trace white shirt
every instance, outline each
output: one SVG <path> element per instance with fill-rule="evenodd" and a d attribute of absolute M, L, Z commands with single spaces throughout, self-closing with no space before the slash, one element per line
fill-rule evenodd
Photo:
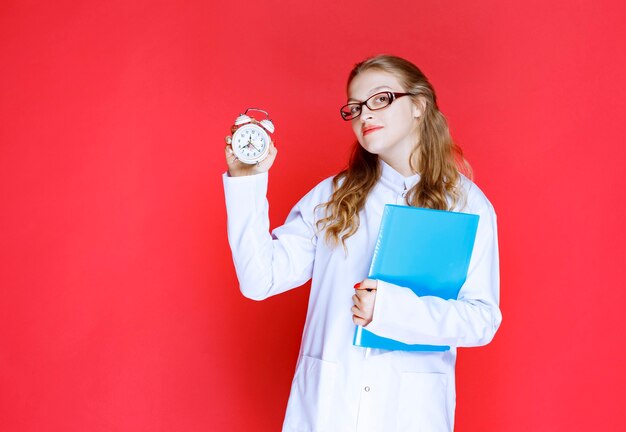
<path fill-rule="evenodd" d="M 347 240 L 348 255 L 341 246 L 332 248 L 326 243 L 323 232 L 317 233 L 315 222 L 322 216 L 322 210 L 314 207 L 328 201 L 332 192 L 332 178 L 325 179 L 299 201 L 289 214 L 285 223 L 270 234 L 266 194 L 268 174 L 239 177 L 223 176 L 228 217 L 228 235 L 241 292 L 250 299 L 260 300 L 302 285 L 312 278 L 309 302 L 303 337 L 282 431 L 379 432 L 402 431 L 452 431 L 454 423 L 456 347 L 481 346 L 491 341 L 501 322 L 499 303 L 499 270 L 496 217 L 493 207 L 474 183 L 462 176 L 461 182 L 467 198 L 462 211 L 480 215 L 476 239 L 466 280 L 456 300 L 445 300 L 430 296 L 418 297 L 411 290 L 379 281 L 373 318 L 367 329 L 379 335 L 411 344 L 450 345 L 451 350 L 443 352 L 411 352 L 370 349 L 353 346 L 355 328 L 351 312 L 354 284 L 366 279 L 385 204 L 406 204 L 405 194 L 419 179 L 418 175 L 406 178 L 381 161 L 382 173 L 360 214 L 360 229 Z"/>

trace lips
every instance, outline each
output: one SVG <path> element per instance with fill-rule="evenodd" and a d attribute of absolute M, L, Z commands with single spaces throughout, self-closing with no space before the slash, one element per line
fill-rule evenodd
<path fill-rule="evenodd" d="M 367 126 L 362 128 L 362 135 L 364 136 L 375 131 L 383 128 L 383 126 Z"/>

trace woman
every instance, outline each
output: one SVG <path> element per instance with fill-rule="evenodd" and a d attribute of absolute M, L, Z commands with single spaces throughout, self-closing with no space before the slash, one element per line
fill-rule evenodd
<path fill-rule="evenodd" d="M 241 165 L 226 146 L 228 174 L 224 176 L 229 238 L 242 293 L 257 301 L 298 286 L 313 278 L 303 338 L 283 427 L 283 431 L 452 431 L 454 423 L 456 347 L 480 346 L 490 342 L 501 322 L 496 217 L 492 206 L 476 185 L 458 171 L 457 165 L 467 167 L 460 150 L 451 140 L 445 119 L 438 109 L 434 90 L 420 70 L 408 61 L 394 56 L 377 56 L 356 65 L 348 79 L 348 103 L 341 110 L 342 118 L 350 122 L 357 141 L 348 169 L 320 183 L 295 205 L 284 225 L 268 233 L 267 174 L 277 154 L 275 146 L 260 166 Z M 456 300 L 415 296 L 409 289 L 366 278 L 385 204 L 399 204 L 479 214 L 480 218 L 467 279 Z M 356 323 L 377 334 L 411 344 L 448 345 L 453 348 L 444 352 L 411 352 L 378 350 L 352 346 Z"/>

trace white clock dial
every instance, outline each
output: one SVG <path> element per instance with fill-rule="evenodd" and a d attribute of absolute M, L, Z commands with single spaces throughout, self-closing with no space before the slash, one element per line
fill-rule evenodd
<path fill-rule="evenodd" d="M 270 138 L 267 132 L 261 127 L 255 124 L 248 124 L 241 127 L 234 132 L 232 139 L 232 147 L 235 154 L 242 163 L 254 164 L 264 159 L 268 155 L 270 144 Z"/>

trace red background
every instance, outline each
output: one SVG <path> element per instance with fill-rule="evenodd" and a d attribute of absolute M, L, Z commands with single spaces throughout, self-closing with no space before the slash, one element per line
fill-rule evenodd
<path fill-rule="evenodd" d="M 307 287 L 256 304 L 239 295 L 226 237 L 222 185 L 224 135 L 237 114 L 249 105 L 268 109 L 276 124 L 279 156 L 271 175 L 270 193 L 272 225 L 280 224 L 295 201 L 319 181 L 343 168 L 352 139 L 350 128 L 339 119 L 338 108 L 345 100 L 345 78 L 355 61 L 383 52 L 406 56 L 421 67 L 434 84 L 453 133 L 475 169 L 476 180 L 498 210 L 500 232 L 503 324 L 492 345 L 458 352 L 457 431 L 517 431 L 626 430 L 624 357 L 625 351 L 625 182 L 622 170 L 626 161 L 625 8 L 623 1 L 395 1 L 239 2 L 171 1 L 45 2 L 4 0 L 0 6 L 0 430 L 5 431 L 274 431 L 280 428 L 298 350 L 308 294 Z"/>

